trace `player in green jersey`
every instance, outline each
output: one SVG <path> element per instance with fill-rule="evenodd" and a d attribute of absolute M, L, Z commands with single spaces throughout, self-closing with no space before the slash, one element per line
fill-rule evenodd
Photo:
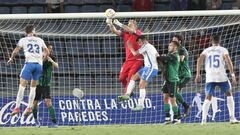
<path fill-rule="evenodd" d="M 173 119 L 172 123 L 177 123 L 178 121 L 178 107 L 176 103 L 176 94 L 178 86 L 179 78 L 179 69 L 180 59 L 178 53 L 178 47 L 180 46 L 178 42 L 174 41 L 171 41 L 168 47 L 168 53 L 167 55 L 163 55 L 158 58 L 159 63 L 162 63 L 160 64 L 163 68 L 162 70 L 165 80 L 165 81 L 162 89 L 164 98 L 164 102 L 165 120 L 165 124 L 169 124 L 171 123 L 170 114 L 170 106 L 169 101 L 171 103 L 174 115 L 174 119 Z"/>
<path fill-rule="evenodd" d="M 50 89 L 52 74 L 53 68 L 58 68 L 58 64 L 55 59 L 55 58 L 52 54 L 52 46 L 53 45 L 49 44 L 47 46 L 49 50 L 50 54 L 49 56 L 43 59 L 43 71 L 38 83 L 36 90 L 36 94 L 33 105 L 33 116 L 35 120 L 37 128 L 38 127 L 42 126 L 41 125 L 37 117 L 38 103 L 40 100 L 44 99 L 46 105 L 49 111 L 50 116 L 52 121 L 52 124 L 48 126 L 51 127 L 58 127 L 57 122 L 55 114 L 55 111 L 52 104 L 50 93 Z"/>
<path fill-rule="evenodd" d="M 184 46 L 182 45 L 183 43 L 183 39 L 181 35 L 174 35 L 173 39 L 171 40 L 178 42 L 180 45 L 178 49 L 178 51 L 180 58 L 179 75 L 180 80 L 179 83 L 179 88 L 176 94 L 176 98 L 178 106 L 179 106 L 181 103 L 184 108 L 184 117 L 187 117 L 190 111 L 190 107 L 183 98 L 180 92 L 182 88 L 186 86 L 186 85 L 190 80 L 192 75 L 189 67 L 189 56 L 188 52 Z M 181 119 L 180 109 L 179 108 L 178 115 L 179 119 Z"/>

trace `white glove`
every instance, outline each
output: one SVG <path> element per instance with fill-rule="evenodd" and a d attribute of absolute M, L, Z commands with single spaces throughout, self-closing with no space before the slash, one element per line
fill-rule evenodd
<path fill-rule="evenodd" d="M 121 23 L 116 19 L 114 19 L 113 23 L 118 26 L 121 27 L 123 27 L 123 24 Z"/>
<path fill-rule="evenodd" d="M 108 18 L 107 17 L 106 22 L 108 25 L 112 25 L 112 19 Z"/>

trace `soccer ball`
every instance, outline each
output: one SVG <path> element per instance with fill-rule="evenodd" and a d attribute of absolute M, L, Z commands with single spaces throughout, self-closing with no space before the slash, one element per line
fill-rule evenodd
<path fill-rule="evenodd" d="M 112 9 L 110 8 L 105 11 L 105 16 L 108 18 L 113 18 L 115 15 L 115 11 Z"/>
<path fill-rule="evenodd" d="M 84 96 L 84 92 L 80 89 L 78 88 L 74 88 L 73 91 L 73 95 L 78 98 L 80 99 Z"/>

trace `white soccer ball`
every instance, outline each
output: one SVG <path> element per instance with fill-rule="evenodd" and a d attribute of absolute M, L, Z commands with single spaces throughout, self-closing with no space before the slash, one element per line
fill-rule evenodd
<path fill-rule="evenodd" d="M 80 99 L 84 96 L 84 92 L 80 89 L 78 88 L 74 88 L 73 91 L 73 95 L 78 98 Z"/>
<path fill-rule="evenodd" d="M 112 9 L 110 8 L 105 11 L 105 16 L 108 18 L 113 18 L 114 17 L 116 12 Z"/>

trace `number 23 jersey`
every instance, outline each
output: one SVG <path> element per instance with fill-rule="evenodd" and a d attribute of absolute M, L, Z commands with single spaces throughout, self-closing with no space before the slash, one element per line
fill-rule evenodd
<path fill-rule="evenodd" d="M 202 52 L 206 57 L 205 58 L 205 63 L 206 79 L 206 83 L 213 82 L 223 82 L 228 81 L 228 78 L 226 72 L 225 66 L 224 55 L 229 54 L 227 49 L 223 47 L 219 46 L 212 46 L 210 47 L 209 47 Z"/>
<path fill-rule="evenodd" d="M 41 66 L 43 62 L 42 57 L 43 59 L 43 48 L 47 48 L 44 42 L 41 38 L 33 36 L 29 36 L 27 37 L 22 38 L 18 41 L 17 46 L 18 46 L 22 47 L 24 51 L 25 58 L 25 62 L 34 63 L 39 63 Z"/>

